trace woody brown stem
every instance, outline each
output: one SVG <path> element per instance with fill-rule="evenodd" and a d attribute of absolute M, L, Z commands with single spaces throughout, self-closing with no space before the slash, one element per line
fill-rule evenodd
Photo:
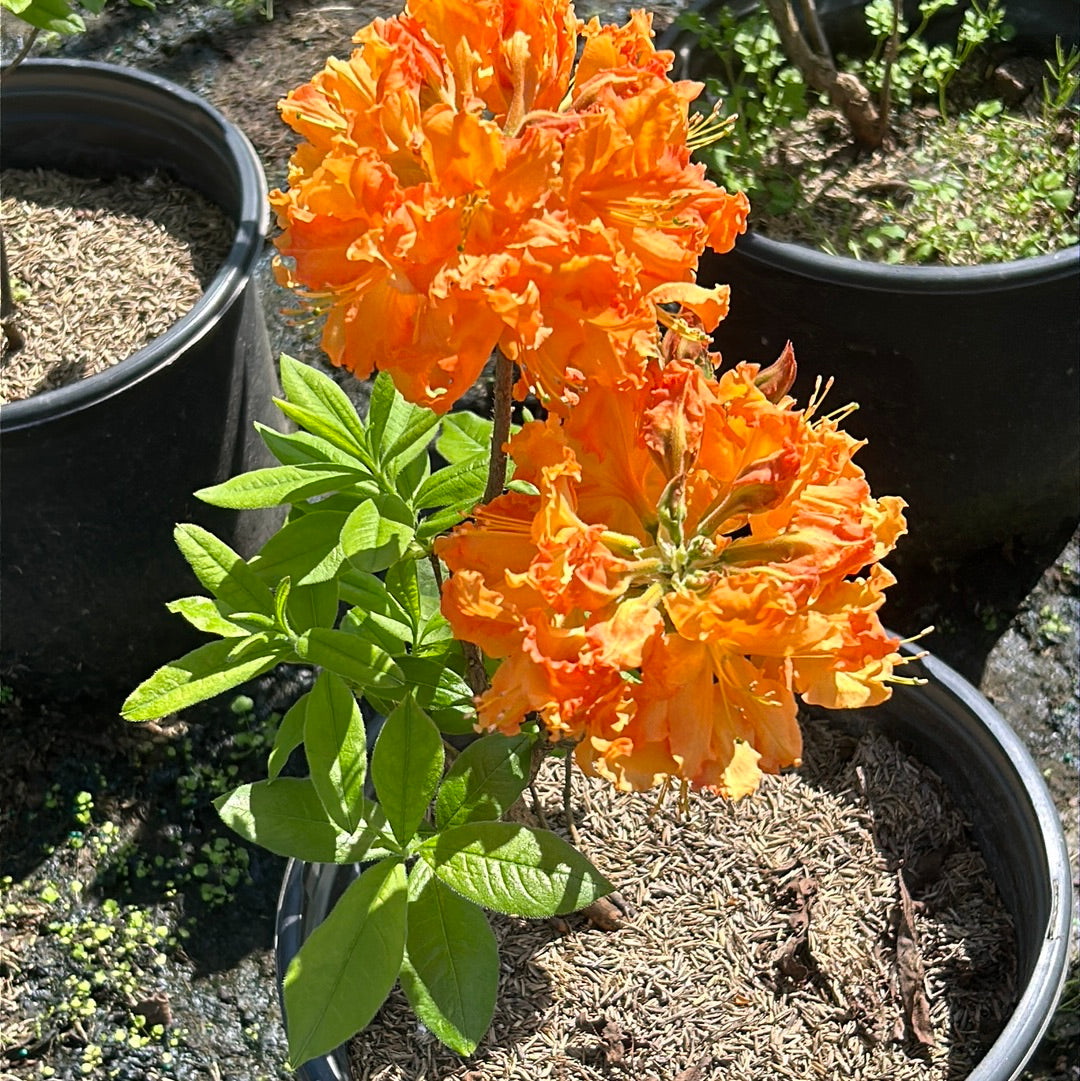
<path fill-rule="evenodd" d="M 40 32 L 39 28 L 33 27 L 29 32 L 21 47 L 11 61 L 0 70 L 0 81 L 7 77 L 29 54 Z"/>
<path fill-rule="evenodd" d="M 902 13 L 902 0 L 893 0 L 893 19 L 890 37 L 885 52 L 882 82 L 880 112 L 882 130 L 887 128 L 891 107 L 892 76 L 893 68 L 899 48 L 899 30 Z"/>
<path fill-rule="evenodd" d="M 817 54 L 831 64 L 833 60 L 828 41 L 820 21 L 814 0 L 800 0 L 800 4 L 805 23 L 811 36 L 813 47 Z"/>
<path fill-rule="evenodd" d="M 513 379 L 513 363 L 496 347 L 493 398 L 493 424 L 487 482 L 481 502 L 486 504 L 502 493 L 505 487 L 508 460 L 506 446 L 510 431 Z M 480 651 L 474 643 L 462 642 L 467 668 L 466 678 L 474 694 L 478 696 L 485 692 L 489 686 Z"/>
<path fill-rule="evenodd" d="M 489 685 L 480 650 L 476 644 L 466 641 L 460 641 L 466 664 L 466 679 L 474 696 L 478 697 L 486 691 Z"/>
<path fill-rule="evenodd" d="M 493 426 L 487 483 L 482 499 L 482 503 L 488 503 L 502 493 L 505 486 L 507 469 L 507 457 L 506 444 L 510 434 L 513 376 L 513 363 L 496 347 L 495 356 L 495 370 L 493 394 Z"/>
<path fill-rule="evenodd" d="M 782 47 L 789 60 L 797 67 L 810 87 L 827 95 L 831 103 L 843 113 L 856 143 L 867 150 L 881 146 L 886 130 L 885 119 L 875 104 L 868 88 L 855 76 L 839 72 L 829 59 L 814 52 L 800 29 L 791 0 L 764 0 L 781 40 Z"/>

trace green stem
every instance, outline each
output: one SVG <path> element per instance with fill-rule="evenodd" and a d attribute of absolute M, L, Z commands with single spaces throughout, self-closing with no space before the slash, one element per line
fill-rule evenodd
<path fill-rule="evenodd" d="M 563 785 L 563 808 L 568 832 L 574 844 L 580 846 L 580 840 L 573 815 L 572 804 L 572 784 L 573 750 L 569 748 L 566 752 Z"/>
<path fill-rule="evenodd" d="M 9 352 L 16 352 L 25 346 L 25 338 L 15 319 L 17 312 L 7 258 L 3 232 L 0 228 L 0 326 Z"/>

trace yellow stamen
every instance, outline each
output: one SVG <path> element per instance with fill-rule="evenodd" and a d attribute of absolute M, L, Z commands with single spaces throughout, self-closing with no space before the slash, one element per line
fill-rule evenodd
<path fill-rule="evenodd" d="M 679 337 L 703 344 L 711 343 L 711 337 L 699 326 L 693 326 L 678 314 L 670 312 L 663 308 L 658 306 L 656 310 L 657 321 L 662 325 L 673 332 Z"/>
<path fill-rule="evenodd" d="M 721 118 L 719 114 L 723 104 L 722 100 L 716 103 L 709 114 L 695 113 L 689 117 L 686 145 L 692 151 L 705 147 L 731 134 L 739 114 L 731 114 Z"/>

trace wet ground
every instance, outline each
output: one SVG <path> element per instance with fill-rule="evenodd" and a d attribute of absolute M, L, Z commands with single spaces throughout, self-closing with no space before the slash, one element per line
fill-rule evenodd
<path fill-rule="evenodd" d="M 34 702 L 32 688 L 0 688 L 5 748 L 0 765 L 0 883 L 3 932 L 0 980 L 0 1078 L 72 1077 L 261 1079 L 283 1077 L 284 1048 L 270 974 L 273 906 L 283 861 L 225 842 L 208 802 L 216 793 L 261 769 L 271 718 L 307 676 L 301 670 L 250 688 L 251 700 L 216 703 L 158 730 L 127 729 L 99 706 L 57 709 Z M 904 574 L 890 601 L 887 621 L 905 635 L 934 623 L 928 647 L 980 686 L 1025 739 L 1046 779 L 1066 826 L 1073 863 L 1077 863 L 1077 781 L 1080 667 L 1080 544 L 1070 523 L 1054 535 Z M 291 87 L 309 78 L 329 54 L 345 55 L 354 29 L 375 15 L 396 13 L 396 3 L 276 2 L 269 21 L 257 5 L 159 2 L 153 13 L 115 0 L 82 38 L 61 44 L 60 54 L 114 61 L 153 71 L 203 94 L 246 131 L 261 155 L 272 187 L 283 182 L 291 135 L 276 117 L 273 103 Z M 1074 955 L 1071 1010 L 1061 1011 L 1030 1075 L 1043 1081 L 1080 1080 L 1077 967 Z M 278 313 L 289 303 L 269 277 L 269 256 L 263 264 L 264 293 L 273 347 L 315 361 L 315 345 Z M 658 26 L 670 20 L 681 4 L 673 0 L 656 7 Z M 102 982 L 79 986 L 89 971 L 105 973 Z M 5 60 L 19 47 L 6 33 Z M 620 18 L 626 11 L 606 4 L 602 13 Z"/>

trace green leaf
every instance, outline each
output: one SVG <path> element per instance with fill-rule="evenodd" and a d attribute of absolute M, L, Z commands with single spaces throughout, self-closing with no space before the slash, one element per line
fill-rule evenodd
<path fill-rule="evenodd" d="M 410 694 L 387 718 L 376 741 L 372 756 L 372 779 L 382 808 L 398 841 L 404 845 L 414 836 L 442 775 L 444 756 L 442 742 L 438 729 Z"/>
<path fill-rule="evenodd" d="M 278 584 L 274 594 L 274 618 L 276 626 L 284 633 L 291 637 L 295 636 L 287 617 L 287 611 L 291 590 L 291 579 L 285 575 Z"/>
<path fill-rule="evenodd" d="M 315 465 L 283 465 L 256 470 L 238 475 L 220 484 L 198 490 L 194 494 L 204 502 L 220 507 L 240 509 L 264 508 L 278 505 L 303 502 L 311 498 L 339 490 L 358 486 L 370 495 L 379 490 L 367 472 L 355 467 L 347 470 L 335 466 Z"/>
<path fill-rule="evenodd" d="M 490 1025 L 495 1007 L 499 974 L 499 957 L 496 939 L 481 908 L 447 888 L 432 874 L 428 865 L 418 862 L 409 874 L 406 949 L 400 975 L 402 987 L 416 1015 L 438 1039 L 460 1055 L 471 1055 Z"/>
<path fill-rule="evenodd" d="M 296 858 L 309 862 L 334 862 L 341 840 L 341 832 L 328 815 L 310 778 L 279 777 L 272 781 L 261 781 L 241 786 L 215 800 L 214 805 L 225 824 L 245 839 L 281 856 Z"/>
<path fill-rule="evenodd" d="M 425 452 L 406 462 L 402 461 L 401 468 L 397 470 L 397 474 L 394 483 L 394 491 L 401 499 L 411 506 L 418 491 L 430 476 L 431 470 L 430 458 Z"/>
<path fill-rule="evenodd" d="M 288 1033 L 290 1068 L 295 1069 L 307 1060 L 328 1053 L 370 1022 L 397 980 L 405 950 L 407 890 L 404 868 L 398 862 L 384 861 L 369 868 L 346 890 L 324 921 L 312 932 L 290 964 L 283 981 L 284 1009 Z"/>
<path fill-rule="evenodd" d="M 309 432 L 334 445 L 339 451 L 343 451 L 368 469 L 375 470 L 374 459 L 366 446 L 358 442 L 355 433 L 337 417 L 332 414 L 336 400 L 320 401 L 311 409 L 275 397 L 274 402 L 286 417 Z M 328 379 L 330 384 L 348 407 L 352 420 L 359 426 L 360 421 L 345 395 Z M 362 426 L 359 430 L 362 438 L 363 432 Z"/>
<path fill-rule="evenodd" d="M 363 800 L 363 819 L 354 834 L 344 834 L 328 816 L 311 778 L 279 777 L 241 786 L 213 802 L 224 822 L 242 837 L 278 855 L 314 862 L 354 863 L 364 859 L 379 859 L 400 854 L 400 848 L 389 833 L 385 814 L 373 801 Z"/>
<path fill-rule="evenodd" d="M 432 431 L 438 423 L 438 416 L 431 410 L 407 403 L 394 386 L 392 379 L 386 372 L 380 372 L 373 383 L 367 421 L 370 444 L 383 466 L 393 477 L 426 448 Z"/>
<path fill-rule="evenodd" d="M 308 696 L 304 728 L 305 751 L 314 785 L 330 818 L 349 834 L 359 826 L 363 812 L 363 789 L 367 766 L 364 721 L 358 704 L 351 690 L 341 677 L 325 670 L 320 674 Z"/>
<path fill-rule="evenodd" d="M 347 517 L 336 511 L 314 510 L 293 518 L 268 539 L 249 565 L 259 578 L 268 583 L 275 583 L 287 575 L 298 584 L 307 585 L 332 579 L 345 559 L 339 540 Z"/>
<path fill-rule="evenodd" d="M 223 613 L 220 604 L 209 598 L 198 596 L 190 596 L 170 602 L 165 606 L 170 612 L 181 615 L 193 626 L 200 631 L 225 637 L 245 637 L 248 632 L 234 623 Z"/>
<path fill-rule="evenodd" d="M 275 734 L 274 742 L 268 757 L 267 771 L 269 781 L 275 780 L 280 774 L 291 754 L 303 741 L 307 701 L 309 696 L 309 691 L 299 698 L 286 713 Z"/>
<path fill-rule="evenodd" d="M 416 458 L 426 453 L 434 429 L 438 424 L 439 418 L 433 411 L 413 406 L 407 422 L 385 453 L 383 459 L 385 464 L 395 466 L 395 472 L 399 472 Z"/>
<path fill-rule="evenodd" d="M 406 685 L 411 688 L 418 704 L 427 711 L 440 730 L 452 734 L 464 734 L 472 732 L 475 719 L 474 697 L 471 688 L 459 673 L 448 667 L 445 653 L 435 657 L 407 655 L 397 657 L 396 662 L 403 675 Z"/>
<path fill-rule="evenodd" d="M 85 24 L 80 16 L 72 11 L 70 5 L 63 0 L 31 0 L 30 4 L 17 7 L 5 1 L 4 6 L 17 15 L 31 26 L 41 30 L 68 35 L 80 33 L 85 30 Z"/>
<path fill-rule="evenodd" d="M 229 616 L 230 620 L 248 634 L 261 633 L 265 632 L 274 635 L 278 634 L 278 625 L 274 617 L 255 612 L 246 612 L 232 611 Z"/>
<path fill-rule="evenodd" d="M 348 837 L 342 836 L 339 840 L 339 845 L 335 860 L 338 865 L 383 859 L 392 856 L 399 856 L 403 854 L 403 850 L 394 839 L 385 814 L 379 804 L 365 798 L 363 802 L 363 820 L 358 830 Z"/>
<path fill-rule="evenodd" d="M 478 456 L 489 458 L 493 427 L 492 421 L 469 411 L 455 411 L 443 416 L 440 435 L 436 442 L 437 452 L 450 463 L 455 464 L 472 459 Z"/>
<path fill-rule="evenodd" d="M 579 851 L 553 833 L 515 823 L 483 821 L 454 826 L 424 841 L 417 854 L 429 864 L 441 881 L 475 903 L 509 915 L 541 918 L 574 911 L 609 893 L 614 888 Z"/>
<path fill-rule="evenodd" d="M 440 611 L 436 611 L 426 620 L 421 630 L 417 645 L 427 650 L 439 649 L 445 643 L 453 638 L 453 633 L 449 623 Z"/>
<path fill-rule="evenodd" d="M 1063 188 L 1047 193 L 1046 198 L 1056 210 L 1064 212 L 1068 210 L 1072 202 L 1074 195 L 1073 191 L 1067 188 Z"/>
<path fill-rule="evenodd" d="M 332 628 L 337 621 L 338 611 L 338 587 L 336 581 L 330 580 L 307 585 L 298 585 L 293 587 L 290 594 L 288 606 L 289 620 L 296 634 L 301 634 L 316 626 Z"/>
<path fill-rule="evenodd" d="M 341 466 L 350 471 L 364 469 L 354 455 L 348 454 L 324 439 L 306 432 L 282 433 L 256 422 L 255 427 L 267 447 L 283 466 L 313 465 L 325 468 Z M 374 479 L 367 473 L 368 479 Z"/>
<path fill-rule="evenodd" d="M 202 527 L 190 523 L 177 525 L 174 531 L 174 540 L 200 582 L 207 590 L 234 610 L 259 612 L 271 616 L 273 612 L 273 599 L 270 590 L 241 557 L 226 544 Z"/>
<path fill-rule="evenodd" d="M 414 535 L 413 515 L 403 502 L 395 496 L 384 494 L 376 498 L 366 500 L 350 514 L 340 532 L 340 544 L 344 555 L 357 570 L 371 572 L 384 570 L 403 557 Z"/>
<path fill-rule="evenodd" d="M 159 718 L 208 699 L 237 686 L 269 670 L 290 653 L 289 642 L 276 636 L 260 633 L 241 639 L 225 639 L 208 643 L 160 668 L 129 695 L 121 708 L 121 715 L 128 721 L 141 721 Z"/>
<path fill-rule="evenodd" d="M 409 640 L 413 641 L 423 616 L 421 585 L 418 575 L 418 561 L 414 559 L 404 559 L 394 563 L 388 568 L 384 577 L 385 589 L 406 616 L 411 624 Z"/>
<path fill-rule="evenodd" d="M 343 600 L 353 606 L 342 621 L 342 629 L 372 639 L 389 653 L 403 652 L 406 643 L 412 643 L 413 632 L 407 615 L 375 576 L 350 570 L 344 571 L 339 581 Z"/>
<path fill-rule="evenodd" d="M 488 459 L 480 454 L 470 459 L 444 467 L 431 475 L 420 488 L 415 500 L 416 509 L 452 507 L 463 513 L 468 513 L 483 494 L 487 479 Z"/>
<path fill-rule="evenodd" d="M 529 782 L 533 739 L 524 734 L 508 737 L 496 732 L 484 736 L 465 748 L 454 762 L 440 786 L 435 806 L 435 823 L 440 830 L 470 822 L 500 819 L 516 802 Z"/>
<path fill-rule="evenodd" d="M 313 628 L 299 639 L 296 645 L 297 654 L 306 662 L 326 668 L 361 688 L 392 695 L 400 692 L 403 686 L 402 673 L 390 655 L 373 643 L 349 633 L 321 628 Z"/>
<path fill-rule="evenodd" d="M 365 425 L 369 433 L 372 448 L 376 449 L 387 444 L 387 440 L 394 440 L 406 422 L 408 405 L 397 391 L 392 378 L 386 371 L 379 371 L 372 382 Z"/>

